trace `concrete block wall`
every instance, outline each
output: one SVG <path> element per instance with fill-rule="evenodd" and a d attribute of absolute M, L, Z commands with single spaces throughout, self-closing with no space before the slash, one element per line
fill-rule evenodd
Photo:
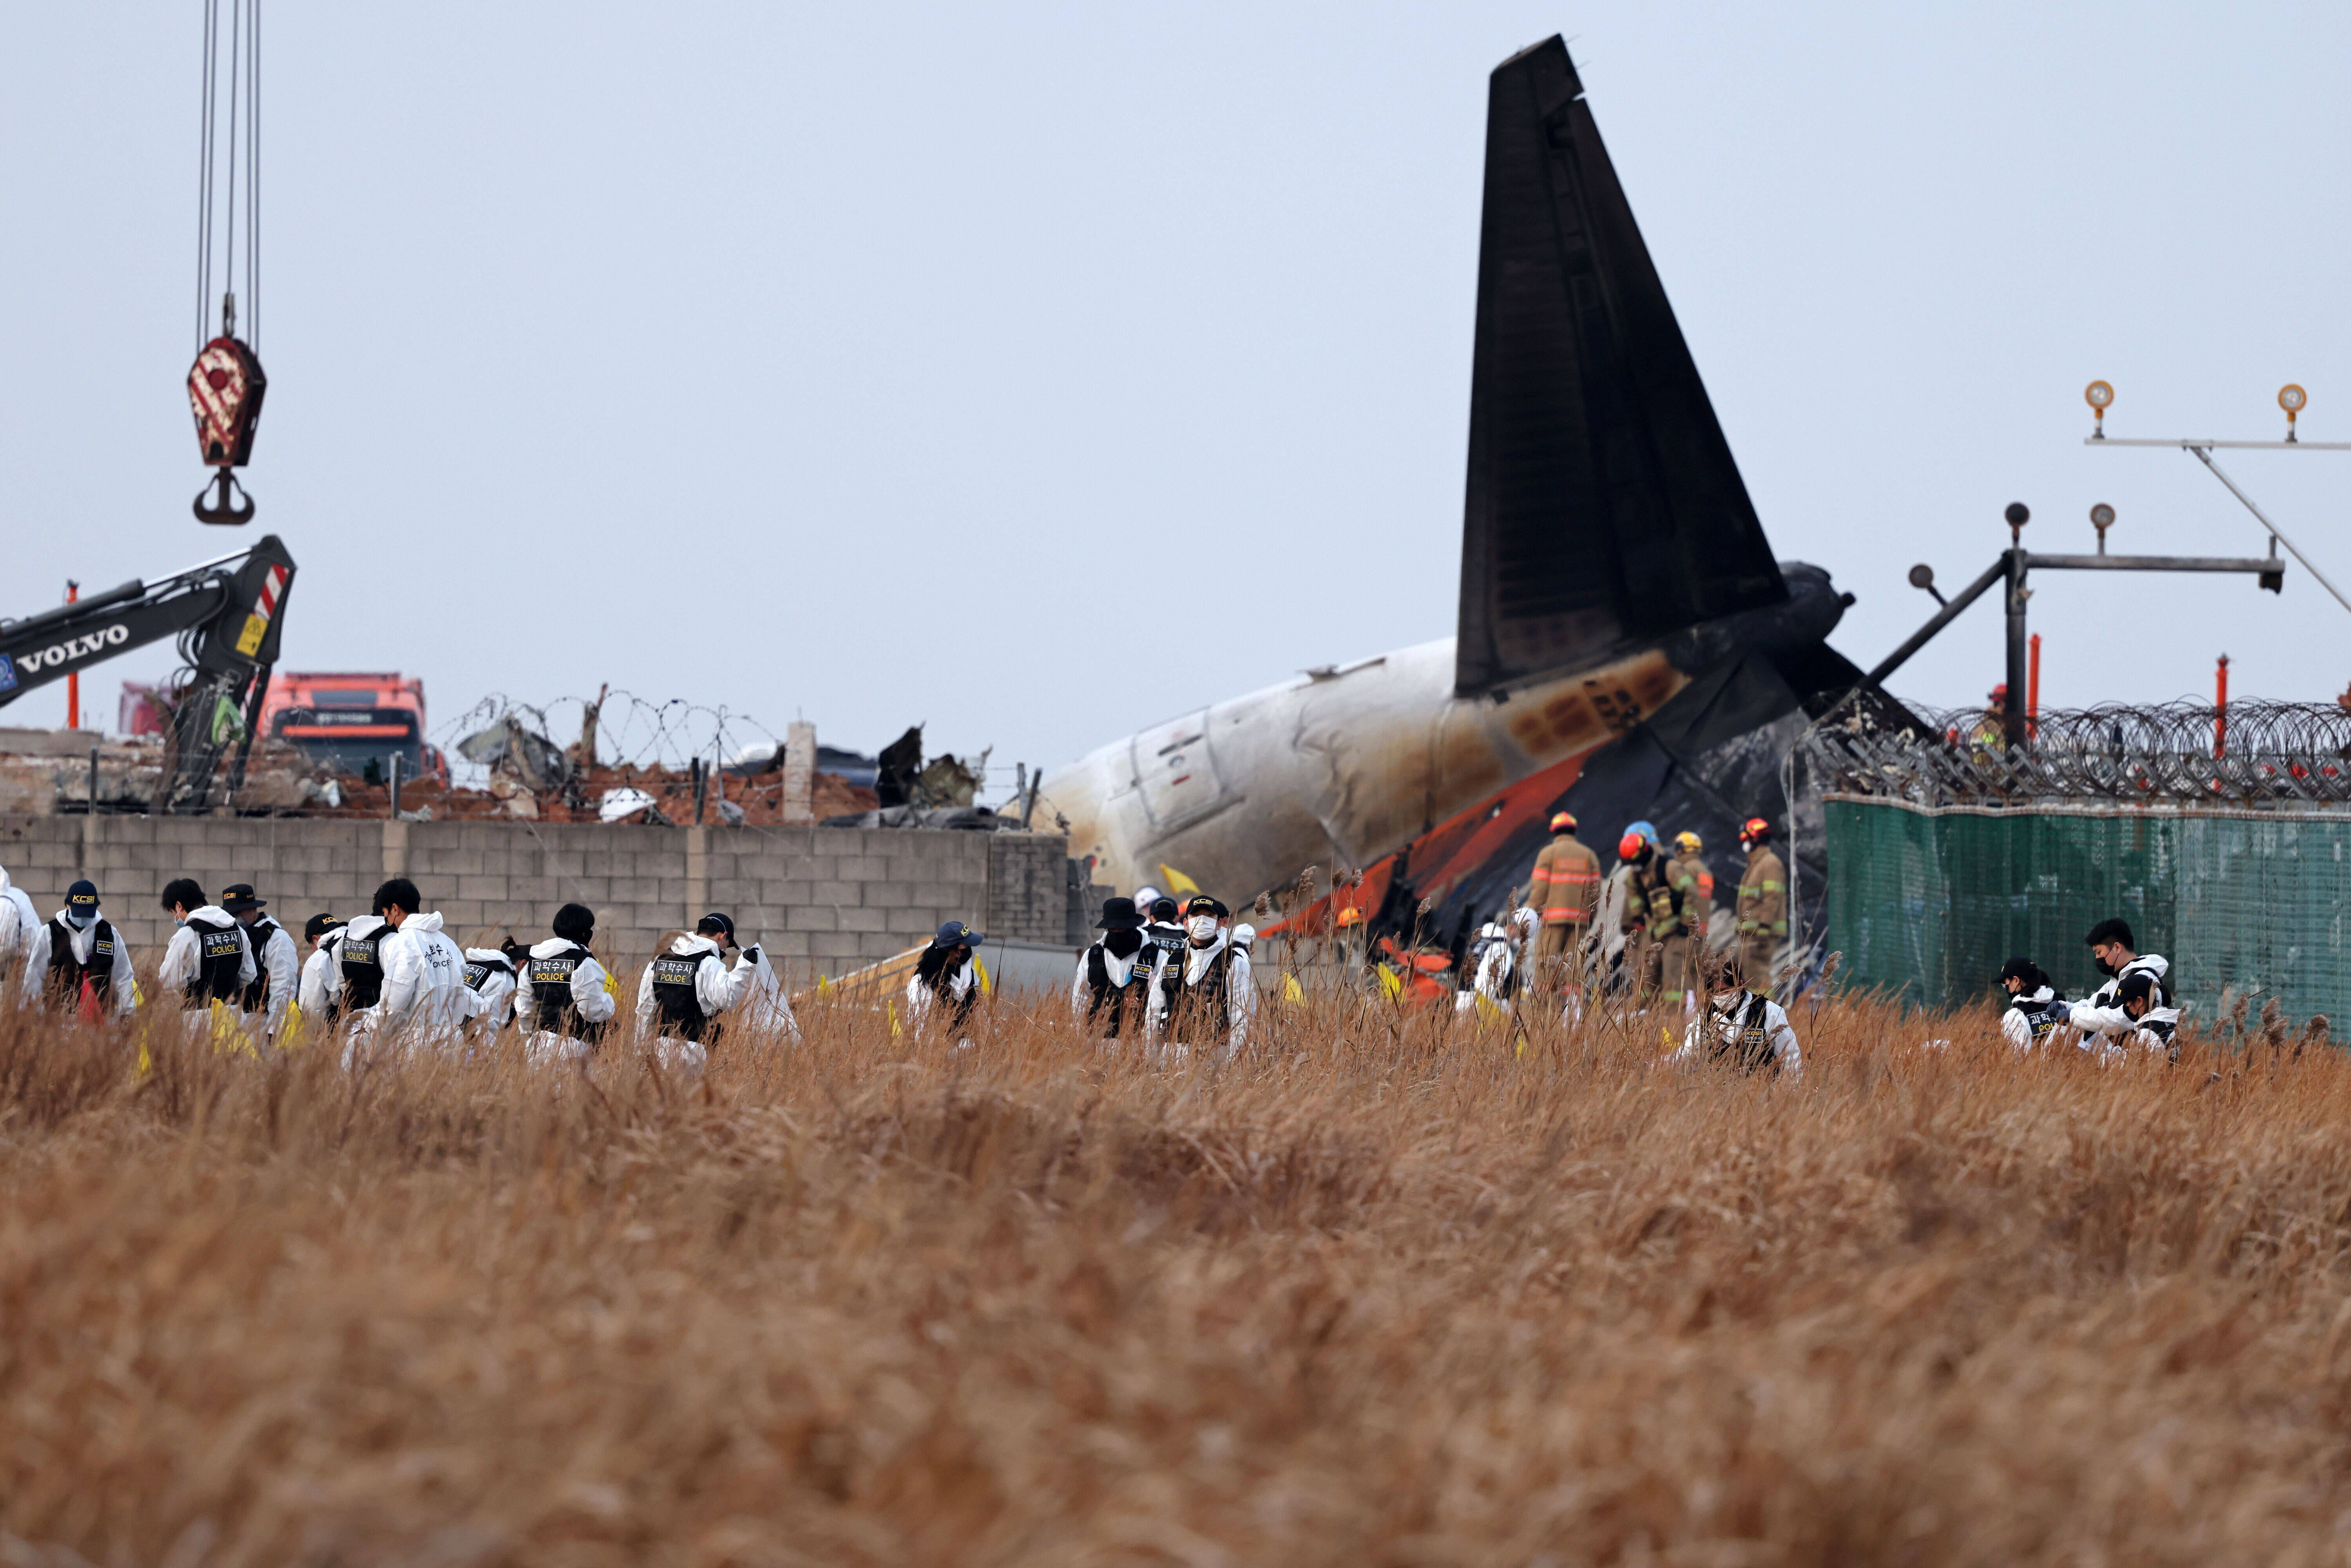
<path fill-rule="evenodd" d="M 104 908 L 144 962 L 159 957 L 171 921 L 156 904 L 162 885 L 179 874 L 195 877 L 214 898 L 230 882 L 251 881 L 277 917 L 297 927 L 315 913 L 364 914 L 377 883 L 405 874 L 463 944 L 501 926 L 529 941 L 545 936 L 557 906 L 583 902 L 598 913 L 597 949 L 618 967 L 643 963 L 663 934 L 716 908 L 735 917 L 740 940 L 760 942 L 793 975 L 838 974 L 917 945 L 950 918 L 1017 940 L 1061 942 L 1068 924 L 1066 841 L 1059 835 L 855 829 L 613 826 L 525 822 L 402 822 L 281 818 L 76 817 L 0 815 L 0 865 L 49 915 L 72 881 L 86 875 L 99 886 Z"/>

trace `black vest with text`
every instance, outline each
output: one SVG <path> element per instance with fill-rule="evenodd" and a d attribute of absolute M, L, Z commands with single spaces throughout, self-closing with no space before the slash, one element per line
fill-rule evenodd
<path fill-rule="evenodd" d="M 85 981 L 101 1004 L 110 999 L 119 949 L 115 930 L 105 919 L 96 921 L 88 963 L 75 958 L 71 944 L 73 929 L 61 915 L 48 923 L 52 939 L 44 994 L 55 1003 L 70 1006 L 79 998 Z"/>
<path fill-rule="evenodd" d="M 262 1011 L 268 1006 L 271 981 L 266 961 L 266 946 L 281 928 L 266 915 L 246 928 L 251 945 L 256 973 L 254 982 L 245 988 L 240 1000 L 241 1009 L 248 1014 Z"/>
<path fill-rule="evenodd" d="M 239 976 L 245 946 L 233 916 L 225 926 L 190 917 L 186 925 L 195 935 L 197 946 L 197 966 L 184 987 L 183 1003 L 190 1008 L 200 1007 L 213 1001 L 227 1002 L 239 997 Z"/>
<path fill-rule="evenodd" d="M 1168 997 L 1167 1038 L 1182 1041 L 1226 1039 L 1230 1033 L 1229 970 L 1235 950 L 1228 942 L 1218 948 L 1196 979 L 1187 978 L 1188 943 L 1171 958 L 1166 990 Z"/>
<path fill-rule="evenodd" d="M 601 1040 L 605 1026 L 582 1019 L 573 1006 L 572 979 L 580 964 L 592 956 L 587 949 L 571 943 L 552 955 L 529 958 L 527 978 L 532 991 L 532 1014 L 535 1029 L 554 1032 L 592 1045 Z"/>
<path fill-rule="evenodd" d="M 494 974 L 511 976 L 515 973 L 512 965 L 501 956 L 497 961 L 468 958 L 463 967 L 462 976 L 465 986 L 477 995 L 482 994 L 487 979 Z"/>
<path fill-rule="evenodd" d="M 711 1019 L 701 1004 L 697 986 L 699 968 L 705 961 L 716 961 L 719 956 L 706 949 L 688 954 L 664 953 L 653 960 L 650 992 L 659 1015 L 659 1033 L 701 1043 L 711 1031 Z"/>
<path fill-rule="evenodd" d="M 1086 950 L 1087 1021 L 1090 1027 L 1102 1030 L 1108 1039 L 1119 1039 L 1131 1030 L 1140 1035 L 1144 1007 L 1147 1004 L 1152 971 L 1160 947 L 1146 940 L 1134 955 L 1126 983 L 1120 985 L 1113 979 L 1103 942 L 1098 940 Z"/>
<path fill-rule="evenodd" d="M 1750 991 L 1744 1005 L 1736 1010 L 1734 1030 L 1727 1041 L 1711 1019 L 1706 1026 L 1714 1032 L 1713 1057 L 1717 1060 L 1731 1059 L 1750 1073 L 1768 1069 L 1778 1071 L 1777 1055 L 1765 1023 L 1768 998 Z"/>
<path fill-rule="evenodd" d="M 381 944 L 394 933 L 390 925 L 381 925 L 365 936 L 351 936 L 347 927 L 337 946 L 342 981 L 342 1005 L 355 1011 L 375 1007 L 381 998 L 383 978 L 380 951 Z"/>
<path fill-rule="evenodd" d="M 2067 1025 L 2070 1019 L 2070 1006 L 2063 998 L 2054 996 L 2054 992 L 2046 1002 L 2035 1001 L 2022 994 L 2011 1000 L 2009 1009 L 2019 1015 L 2029 1028 L 2032 1045 L 2042 1045 L 2049 1034 L 2056 1029 Z"/>

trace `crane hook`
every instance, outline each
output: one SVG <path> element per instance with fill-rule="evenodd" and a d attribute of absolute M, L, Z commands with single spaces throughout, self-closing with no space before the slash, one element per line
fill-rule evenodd
<path fill-rule="evenodd" d="M 249 522 L 256 513 L 255 502 L 235 480 L 230 467 L 224 465 L 217 470 L 215 480 L 194 498 L 192 508 L 199 522 L 214 525 L 235 526 Z M 207 496 L 216 488 L 218 497 L 214 505 L 207 507 Z M 236 497 L 242 497 L 242 507 L 236 505 Z"/>

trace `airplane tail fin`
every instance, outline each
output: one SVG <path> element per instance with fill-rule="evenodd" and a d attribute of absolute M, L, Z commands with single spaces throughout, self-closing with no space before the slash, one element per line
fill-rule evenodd
<path fill-rule="evenodd" d="M 1704 621 L 1784 601 L 1787 590 L 1600 136 L 1563 41 L 1556 36 L 1501 64 L 1490 78 L 1456 688 L 1466 696 L 1611 656 Z"/>

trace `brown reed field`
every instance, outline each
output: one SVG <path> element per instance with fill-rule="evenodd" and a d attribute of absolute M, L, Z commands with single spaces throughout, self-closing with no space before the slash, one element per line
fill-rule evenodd
<path fill-rule="evenodd" d="M 524 1069 L 510 1051 L 346 1072 L 319 1046 L 263 1063 L 176 1042 L 159 1019 L 102 1030 L 0 1018 L 0 1564 L 1406 1564 L 2325 1563 L 2351 1556 L 2351 1063 L 2327 1049 L 2234 1054 L 2191 1042 L 2179 1066 L 2014 1055 L 1984 1012 L 1926 1019 L 1851 998 L 1794 1010 L 1809 1068 L 1798 1083 L 1660 1065 L 1656 1022 L 1506 1039 L 1370 1007 L 1290 1008 L 1233 1063 L 1106 1053 L 1058 1017 L 998 1008 L 960 1052 L 845 1010 L 810 1017 L 801 1047 L 723 1047 L 700 1082 L 664 1076 L 615 1040 L 589 1076 Z"/>

